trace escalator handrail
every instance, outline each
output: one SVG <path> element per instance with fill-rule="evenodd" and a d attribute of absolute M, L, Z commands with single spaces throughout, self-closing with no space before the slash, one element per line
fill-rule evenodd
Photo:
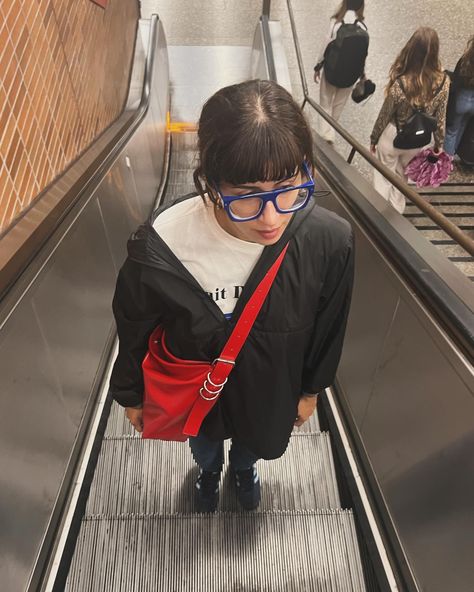
<path fill-rule="evenodd" d="M 66 169 L 53 183 L 43 190 L 31 206 L 22 216 L 0 239 L 0 302 L 4 300 L 13 286 L 59 227 L 67 215 L 86 195 L 90 196 L 146 115 L 149 106 L 151 78 L 154 64 L 154 53 L 152 49 L 156 41 L 159 17 L 155 13 L 150 20 L 150 32 L 148 48 L 145 63 L 143 83 L 140 101 L 135 110 L 125 108 L 121 115 L 85 150 L 83 154 Z"/>
<path fill-rule="evenodd" d="M 276 70 L 271 39 L 270 31 L 269 26 L 269 18 L 267 14 L 262 14 L 260 19 L 262 24 L 262 31 L 266 61 L 268 69 L 268 73 L 269 79 L 276 82 L 277 80 Z"/>

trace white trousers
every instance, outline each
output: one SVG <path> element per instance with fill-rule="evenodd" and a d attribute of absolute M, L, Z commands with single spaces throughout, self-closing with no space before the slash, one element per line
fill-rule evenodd
<path fill-rule="evenodd" d="M 404 173 L 404 169 L 412 159 L 421 149 L 419 148 L 404 150 L 398 149 L 393 146 L 393 141 L 397 132 L 395 125 L 389 123 L 381 135 L 378 143 L 376 147 L 376 154 L 380 161 L 392 171 L 398 174 L 406 181 L 408 180 Z M 378 193 L 384 197 L 398 212 L 403 213 L 406 205 L 404 195 L 399 191 L 383 176 L 378 171 L 374 170 L 374 186 Z"/>
<path fill-rule="evenodd" d="M 336 120 L 339 120 L 345 105 L 352 91 L 352 86 L 348 88 L 338 88 L 330 84 L 326 79 L 323 68 L 321 75 L 320 84 L 320 106 L 330 115 Z M 327 141 L 335 143 L 335 130 L 326 121 L 321 118 L 320 129 L 320 135 Z"/>

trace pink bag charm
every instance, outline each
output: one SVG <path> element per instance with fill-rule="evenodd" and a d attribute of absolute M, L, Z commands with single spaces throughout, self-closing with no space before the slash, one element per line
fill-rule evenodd
<path fill-rule="evenodd" d="M 437 187 L 448 179 L 450 172 L 453 170 L 452 157 L 443 151 L 437 154 L 429 147 L 420 151 L 409 163 L 405 169 L 405 175 L 410 179 L 415 182 L 417 187 Z"/>

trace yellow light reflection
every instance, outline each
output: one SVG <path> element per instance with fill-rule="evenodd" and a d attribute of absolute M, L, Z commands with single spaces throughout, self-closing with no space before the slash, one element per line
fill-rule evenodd
<path fill-rule="evenodd" d="M 167 117 L 167 127 L 168 131 L 176 133 L 191 132 L 197 132 L 197 124 L 194 122 L 171 122 Z"/>

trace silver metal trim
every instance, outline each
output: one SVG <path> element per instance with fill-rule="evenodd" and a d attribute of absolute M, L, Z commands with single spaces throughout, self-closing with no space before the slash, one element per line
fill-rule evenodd
<path fill-rule="evenodd" d="M 335 421 L 341 438 L 354 481 L 359 493 L 360 499 L 363 505 L 379 556 L 385 571 L 388 583 L 390 587 L 390 592 L 400 592 L 382 539 L 367 493 L 360 475 L 356 461 L 335 402 L 333 394 L 329 387 L 325 391 Z"/>
<path fill-rule="evenodd" d="M 235 360 L 229 360 L 222 358 L 219 357 L 215 359 L 212 364 L 214 365 L 218 362 L 221 362 L 233 365 L 234 367 L 235 365 Z"/>
<path fill-rule="evenodd" d="M 199 392 L 199 393 L 202 398 L 207 401 L 211 401 L 217 399 L 217 398 L 220 394 L 222 390 L 221 388 L 213 397 L 207 397 L 203 394 L 203 390 L 205 390 L 211 394 L 213 394 L 204 386 L 203 388 L 202 386 Z"/>

